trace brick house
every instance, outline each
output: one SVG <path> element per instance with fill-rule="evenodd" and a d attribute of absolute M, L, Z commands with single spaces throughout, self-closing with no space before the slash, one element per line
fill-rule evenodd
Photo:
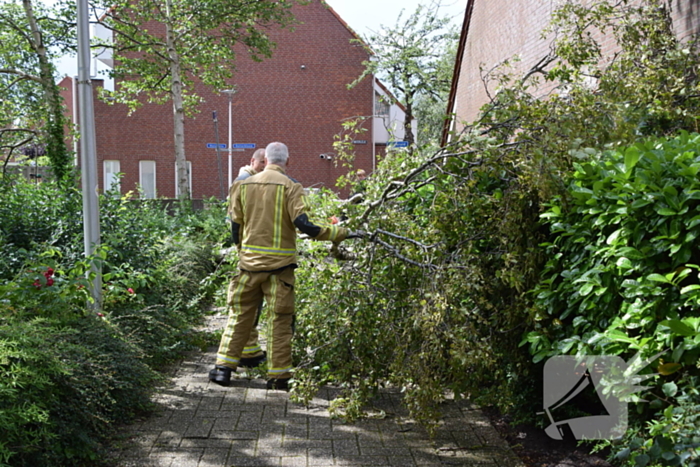
<path fill-rule="evenodd" d="M 267 31 L 277 46 L 271 58 L 256 63 L 243 53 L 237 54 L 237 68 L 234 78 L 215 90 L 198 83 L 196 91 L 204 100 L 195 116 L 185 120 L 185 150 L 190 170 L 190 187 L 193 199 L 221 198 L 221 184 L 228 191 L 229 177 L 235 178 L 241 166 L 247 165 L 253 152 L 273 141 L 281 141 L 288 145 L 292 159 L 288 173 L 307 187 L 335 187 L 336 178 L 347 173 L 347 169 L 335 166 L 333 144 L 335 135 L 341 133 L 343 120 L 360 116 L 368 117 L 364 124 L 367 130 L 355 142 L 355 168 L 371 173 L 376 163 L 375 154 L 380 153 L 391 137 L 385 128 L 390 126 L 389 116 L 403 122 L 403 110 L 399 104 L 386 105 L 380 97 L 389 93 L 375 78 L 367 79 L 349 91 L 346 86 L 363 72 L 362 62 L 369 59 L 367 48 L 349 41 L 358 37 L 323 0 L 314 0 L 305 5 L 295 5 L 291 11 L 299 23 L 294 31 L 275 29 Z M 164 105 L 146 104 L 128 117 L 126 106 L 106 104 L 95 97 L 95 110 L 99 187 L 103 189 L 116 181 L 113 174 L 123 172 L 120 187 L 122 193 L 142 187 L 145 197 L 176 197 L 176 186 L 172 107 L 169 103 Z M 212 111 L 218 111 L 218 144 L 228 144 L 229 97 L 220 91 L 234 87 L 238 90 L 231 98 L 233 143 L 255 146 L 231 151 L 232 164 L 229 170 L 229 149 L 217 150 L 206 145 L 216 143 Z M 60 83 L 70 118 L 74 118 L 74 79 L 67 77 Z M 106 84 L 101 80 L 94 80 L 95 88 Z M 402 140 L 401 131 L 393 134 L 393 139 Z M 103 58 L 103 62 L 110 64 L 110 57 Z"/>
<path fill-rule="evenodd" d="M 514 73 L 527 71 L 548 53 L 551 38 L 541 39 L 542 30 L 549 25 L 551 15 L 560 3 L 549 0 L 528 0 L 516 2 L 505 0 L 466 0 L 467 4 L 460 39 L 447 112 L 456 116 L 445 128 L 443 143 L 447 141 L 449 130 L 459 130 L 462 122 L 474 121 L 481 106 L 489 101 L 482 79 L 480 67 L 487 71 L 507 59 L 519 55 L 521 61 L 513 65 Z M 681 41 L 700 32 L 700 3 L 696 0 L 667 0 L 671 8 L 675 31 Z M 613 51 L 613 39 L 598 36 L 604 57 Z M 494 90 L 495 83 L 491 83 L 490 90 Z"/>

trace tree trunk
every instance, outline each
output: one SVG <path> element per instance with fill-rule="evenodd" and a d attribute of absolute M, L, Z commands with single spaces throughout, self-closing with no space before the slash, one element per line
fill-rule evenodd
<path fill-rule="evenodd" d="M 39 61 L 41 82 L 44 89 L 44 96 L 48 107 L 53 111 L 57 104 L 54 93 L 50 89 L 54 86 L 53 77 L 53 70 L 50 62 L 47 56 L 47 49 L 43 42 L 42 35 L 33 13 L 33 6 L 31 0 L 23 0 L 23 5 L 28 24 L 30 28 L 31 36 L 30 44 L 32 48 L 37 55 Z"/>
<path fill-rule="evenodd" d="M 180 58 L 175 47 L 173 36 L 172 23 L 170 22 L 171 0 L 166 2 L 169 19 L 166 23 L 166 40 L 168 55 L 170 59 L 171 77 L 171 90 L 173 106 L 175 158 L 178 190 L 180 199 L 190 199 L 185 149 L 184 120 L 183 90 L 181 76 Z"/>
<path fill-rule="evenodd" d="M 407 96 L 406 107 L 404 122 L 404 130 L 405 134 L 403 139 L 408 142 L 409 146 L 412 146 L 414 143 L 414 135 L 412 130 L 413 110 L 413 98 Z"/>
<path fill-rule="evenodd" d="M 40 70 L 40 79 L 44 92 L 44 96 L 47 106 L 47 154 L 50 158 L 54 175 L 58 181 L 64 181 L 70 169 L 70 157 L 65 144 L 64 121 L 64 116 L 59 92 L 53 78 L 53 66 L 48 58 L 46 46 L 43 41 L 42 34 L 36 21 L 31 0 L 23 0 L 23 6 L 31 34 L 30 39 L 30 45 L 38 58 Z"/>

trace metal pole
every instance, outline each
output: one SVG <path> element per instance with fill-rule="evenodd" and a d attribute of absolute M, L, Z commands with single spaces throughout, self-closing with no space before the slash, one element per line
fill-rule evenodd
<path fill-rule="evenodd" d="M 216 147 L 218 167 L 219 176 L 220 192 L 220 199 L 224 199 L 223 175 L 221 158 L 220 151 L 219 141 L 218 124 L 217 112 L 215 110 L 213 113 L 213 119 L 215 130 Z"/>
<path fill-rule="evenodd" d="M 99 215 L 95 128 L 92 85 L 90 73 L 90 49 L 88 0 L 77 0 L 78 34 L 78 77 L 79 113 L 80 150 L 83 205 L 84 240 L 84 249 L 86 257 L 91 257 L 100 243 L 100 228 Z M 92 306 L 95 311 L 101 309 L 101 289 L 102 285 L 101 268 L 93 259 L 90 274 L 94 276 L 90 282 L 90 292 L 94 301 Z"/>
<path fill-rule="evenodd" d="M 232 185 L 234 177 L 233 176 L 233 163 L 232 150 L 233 152 L 232 142 L 233 138 L 232 133 L 232 98 L 237 89 L 233 88 L 231 89 L 223 90 L 222 93 L 228 95 L 228 138 L 228 184 L 229 188 Z"/>
<path fill-rule="evenodd" d="M 232 157 L 232 95 L 230 92 L 229 96 L 228 109 L 228 187 L 232 186 L 233 180 Z"/>
<path fill-rule="evenodd" d="M 72 117 L 73 131 L 76 131 L 78 127 L 78 104 L 77 87 L 78 75 L 73 76 L 72 87 Z M 79 150 L 78 152 L 79 139 L 77 136 L 73 136 L 74 166 L 78 166 L 78 158 Z"/>

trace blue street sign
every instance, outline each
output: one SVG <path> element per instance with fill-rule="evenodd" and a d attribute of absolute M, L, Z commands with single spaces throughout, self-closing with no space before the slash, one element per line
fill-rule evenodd
<path fill-rule="evenodd" d="M 215 143 L 207 143 L 207 148 L 217 149 L 217 144 Z M 222 143 L 220 144 L 218 144 L 218 148 L 221 149 L 226 149 L 227 145 Z"/>
<path fill-rule="evenodd" d="M 254 149 L 256 148 L 256 144 L 254 143 L 234 143 L 233 146 L 234 149 Z"/>
<path fill-rule="evenodd" d="M 406 141 L 391 141 L 387 143 L 388 146 L 401 147 L 406 147 L 408 146 L 408 142 Z"/>

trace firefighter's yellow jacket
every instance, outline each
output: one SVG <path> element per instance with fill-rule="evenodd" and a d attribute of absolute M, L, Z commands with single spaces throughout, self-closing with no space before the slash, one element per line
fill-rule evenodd
<path fill-rule="evenodd" d="M 229 196 L 229 215 L 231 219 L 233 240 L 239 249 L 239 268 L 246 271 L 272 271 L 296 264 L 296 229 L 317 240 L 340 242 L 345 239 L 348 233 L 347 229 L 333 225 L 321 227 L 314 224 L 308 220 L 306 201 L 302 185 L 285 174 L 283 167 L 269 163 L 262 172 L 232 185 Z"/>

